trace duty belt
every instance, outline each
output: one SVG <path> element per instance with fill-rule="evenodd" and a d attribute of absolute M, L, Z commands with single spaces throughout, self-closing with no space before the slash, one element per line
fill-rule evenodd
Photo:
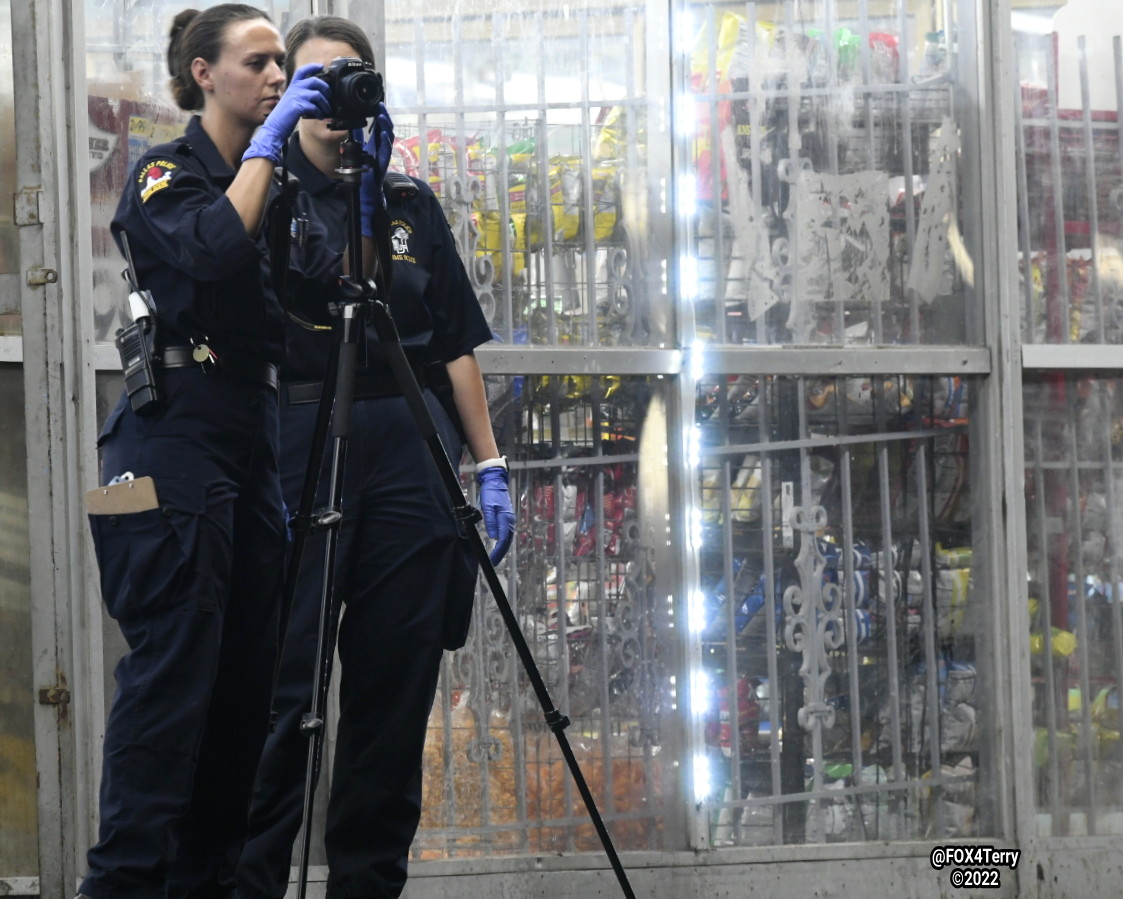
<path fill-rule="evenodd" d="M 255 383 L 277 391 L 279 379 L 277 365 L 259 360 L 241 358 L 231 354 L 224 354 L 214 366 L 215 374 Z M 162 364 L 165 369 L 200 367 L 200 363 L 193 357 L 193 348 L 188 346 L 169 346 L 162 349 Z"/>
<path fill-rule="evenodd" d="M 388 371 L 380 372 L 360 371 L 356 373 L 353 395 L 353 399 L 363 399 L 378 398 L 403 395 L 394 373 Z M 294 381 L 283 384 L 284 395 L 289 405 L 317 402 L 322 397 L 323 381 Z M 411 367 L 419 387 L 424 388 L 430 385 L 426 370 L 430 367 L 414 363 Z"/>

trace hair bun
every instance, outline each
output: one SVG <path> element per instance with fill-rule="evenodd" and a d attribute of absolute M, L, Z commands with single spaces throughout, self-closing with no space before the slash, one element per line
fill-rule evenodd
<path fill-rule="evenodd" d="M 181 74 L 181 63 L 178 51 L 183 33 L 200 13 L 198 9 L 190 8 L 182 11 L 175 16 L 169 32 L 169 42 L 167 54 L 168 73 L 174 78 Z"/>

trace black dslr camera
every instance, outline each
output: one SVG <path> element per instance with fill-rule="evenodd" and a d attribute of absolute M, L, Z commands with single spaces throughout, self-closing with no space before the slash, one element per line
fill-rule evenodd
<path fill-rule="evenodd" d="M 357 57 L 337 57 L 317 76 L 329 84 L 331 105 L 330 115 L 332 130 L 350 130 L 365 126 L 367 120 L 377 114 L 379 105 L 385 97 L 382 75 L 370 64 Z"/>

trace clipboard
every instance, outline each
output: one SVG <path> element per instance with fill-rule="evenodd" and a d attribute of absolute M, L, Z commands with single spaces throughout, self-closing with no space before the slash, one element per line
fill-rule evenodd
<path fill-rule="evenodd" d="M 151 510 L 159 507 L 154 481 L 151 475 L 110 485 L 98 487 L 88 491 L 85 496 L 86 510 L 89 515 L 121 515 Z"/>

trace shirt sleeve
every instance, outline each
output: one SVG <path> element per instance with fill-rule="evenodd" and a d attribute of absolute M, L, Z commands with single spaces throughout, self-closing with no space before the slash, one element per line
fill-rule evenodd
<path fill-rule="evenodd" d="M 184 164 L 184 160 L 172 154 L 167 156 L 147 156 L 134 170 L 131 183 L 126 186 L 122 205 L 127 211 L 127 217 L 137 222 L 151 251 L 172 266 L 197 280 L 216 281 L 229 276 L 260 255 L 261 251 L 256 239 L 247 234 L 241 219 L 232 204 L 220 188 Z M 136 230 L 129 221 L 129 231 Z"/>
<path fill-rule="evenodd" d="M 429 304 L 434 320 L 432 347 L 438 359 L 449 361 L 465 355 L 493 337 L 455 245 L 455 241 L 442 209 L 428 185 L 421 184 L 422 195 L 417 199 L 428 203 L 428 221 L 434 244 L 434 264 L 429 286 Z"/>

